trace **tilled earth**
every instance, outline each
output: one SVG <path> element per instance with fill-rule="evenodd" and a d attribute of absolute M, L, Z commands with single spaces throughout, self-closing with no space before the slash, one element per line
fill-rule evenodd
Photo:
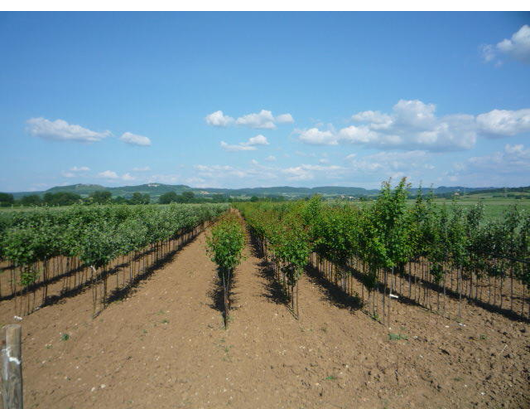
<path fill-rule="evenodd" d="M 458 322 L 405 303 L 393 302 L 391 330 L 352 306 L 337 303 L 326 285 L 313 270 L 305 274 L 299 284 L 300 317 L 297 321 L 279 300 L 270 281 L 268 266 L 247 247 L 245 259 L 235 273 L 234 304 L 228 330 L 224 329 L 221 313 L 214 303 L 216 269 L 205 253 L 205 236 L 204 232 L 152 274 L 124 299 L 115 302 L 92 320 L 92 295 L 90 290 L 41 309 L 19 321 L 23 325 L 24 395 L 26 408 L 500 408 L 530 408 L 529 370 L 530 350 L 529 325 L 471 305 L 466 305 L 464 319 Z M 0 324 L 13 323 L 13 301 L 0 301 Z"/>

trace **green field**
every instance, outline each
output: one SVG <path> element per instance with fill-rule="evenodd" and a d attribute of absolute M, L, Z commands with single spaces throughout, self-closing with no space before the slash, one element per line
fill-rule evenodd
<path fill-rule="evenodd" d="M 472 195 L 460 198 L 456 200 L 456 204 L 463 206 L 466 208 L 470 208 L 481 201 L 484 205 L 485 218 L 489 220 L 497 219 L 501 219 L 505 212 L 515 205 L 521 210 L 526 212 L 530 212 L 530 200 L 526 199 L 500 198 L 482 197 L 478 195 Z M 438 198 L 433 201 L 439 204 L 443 204 L 452 205 L 452 199 L 444 199 Z M 408 202 L 414 203 L 413 199 Z"/>
<path fill-rule="evenodd" d="M 457 205 L 462 206 L 466 209 L 470 209 L 481 201 L 484 205 L 484 215 L 486 220 L 498 220 L 502 219 L 504 213 L 515 205 L 522 211 L 526 213 L 530 213 L 530 199 L 498 198 L 494 198 L 490 196 L 482 196 L 477 194 L 458 198 L 454 201 Z M 434 202 L 439 205 L 443 205 L 452 206 L 454 200 L 447 198 L 435 198 Z M 354 203 L 361 206 L 371 205 L 372 201 L 358 201 Z M 413 206 L 415 202 L 414 198 L 410 198 L 406 201 L 409 206 Z"/>

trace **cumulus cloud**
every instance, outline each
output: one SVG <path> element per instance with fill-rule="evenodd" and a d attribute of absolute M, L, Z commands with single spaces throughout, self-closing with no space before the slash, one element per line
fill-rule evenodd
<path fill-rule="evenodd" d="M 510 39 L 505 39 L 493 45 L 491 44 L 481 46 L 481 49 L 483 57 L 486 62 L 494 62 L 498 65 L 502 64 L 502 60 L 497 57 L 507 57 L 530 65 L 530 26 L 524 24 L 518 31 L 514 33 Z"/>
<path fill-rule="evenodd" d="M 60 119 L 53 121 L 40 117 L 38 118 L 32 118 L 26 121 L 27 126 L 27 130 L 32 136 L 42 138 L 47 140 L 66 141 L 89 142 L 97 142 L 107 137 L 111 136 L 111 132 L 107 130 L 102 132 L 96 132 L 78 125 L 72 124 Z"/>
<path fill-rule="evenodd" d="M 314 145 L 333 145 L 344 144 L 363 145 L 370 148 L 416 150 L 449 151 L 468 150 L 475 146 L 478 134 L 487 137 L 500 137 L 511 136 L 530 131 L 530 109 L 512 110 L 496 110 L 476 116 L 465 114 L 452 114 L 440 116 L 435 115 L 436 108 L 434 104 L 426 104 L 418 100 L 400 100 L 393 108 L 393 113 L 386 114 L 379 111 L 366 111 L 353 115 L 351 119 L 356 123 L 338 130 L 332 129 L 324 131 L 316 127 L 304 130 L 295 130 L 299 140 L 304 143 Z"/>
<path fill-rule="evenodd" d="M 148 179 L 148 183 L 157 183 L 170 184 L 174 184 L 178 182 L 181 182 L 181 178 L 179 175 L 175 174 L 152 174 Z"/>
<path fill-rule="evenodd" d="M 530 131 L 530 108 L 515 111 L 505 110 L 494 110 L 477 116 L 477 122 L 479 133 L 487 137 L 498 137 L 513 136 L 525 132 Z"/>
<path fill-rule="evenodd" d="M 122 175 L 121 179 L 125 181 L 131 181 L 137 179 L 129 173 L 124 173 L 126 174 Z"/>
<path fill-rule="evenodd" d="M 206 116 L 205 119 L 208 125 L 220 127 L 225 127 L 233 123 L 235 119 L 231 117 L 223 114 L 222 110 L 218 110 Z"/>
<path fill-rule="evenodd" d="M 272 155 L 269 156 L 264 159 L 269 162 L 273 162 L 276 161 L 276 157 Z"/>
<path fill-rule="evenodd" d="M 254 137 L 252 137 L 246 142 L 241 142 L 236 145 L 231 145 L 223 141 L 220 143 L 222 148 L 228 151 L 245 151 L 256 150 L 256 146 L 265 145 L 270 145 L 266 137 L 260 134 Z"/>
<path fill-rule="evenodd" d="M 349 163 L 351 168 L 363 171 L 380 171 L 386 175 L 398 171 L 410 171 L 414 169 L 431 169 L 435 168 L 431 164 L 427 163 L 431 156 L 428 152 L 420 150 L 400 152 L 381 152 L 373 154 L 367 156 L 359 157 L 355 154 L 350 154 L 345 158 Z"/>
<path fill-rule="evenodd" d="M 267 181 L 274 182 L 278 182 L 286 180 L 293 181 L 302 181 L 315 179 L 328 180 L 334 180 L 339 179 L 341 175 L 347 173 L 348 169 L 337 165 L 314 165 L 304 164 L 296 166 L 286 167 L 280 167 L 264 165 L 255 160 L 250 161 L 251 167 L 246 169 L 223 165 L 196 165 L 195 168 L 199 176 L 203 179 L 209 179 L 215 183 L 221 181 L 226 182 L 232 180 L 239 182 L 243 180 L 250 185 L 254 186 L 259 182 Z"/>
<path fill-rule="evenodd" d="M 303 164 L 298 166 L 280 169 L 281 173 L 285 174 L 289 180 L 295 181 L 310 180 L 318 176 L 319 179 L 336 179 L 347 172 L 346 168 L 336 165 L 317 165 Z"/>
<path fill-rule="evenodd" d="M 220 142 L 221 147 L 225 150 L 234 152 L 243 151 L 249 151 L 256 150 L 256 146 L 247 145 L 242 143 L 234 145 L 229 144 L 223 141 Z"/>
<path fill-rule="evenodd" d="M 90 168 L 85 166 L 80 167 L 74 166 L 75 167 L 71 167 L 68 171 L 65 171 L 61 172 L 61 176 L 68 178 L 85 177 L 86 176 L 86 172 L 90 172 Z"/>
<path fill-rule="evenodd" d="M 291 114 L 287 113 L 288 114 L 282 114 L 277 116 L 276 118 L 276 122 L 280 124 L 294 123 L 294 120 Z"/>
<path fill-rule="evenodd" d="M 236 123 L 238 125 L 242 125 L 247 126 L 252 128 L 269 129 L 273 129 L 277 127 L 274 123 L 275 120 L 271 111 L 266 110 L 262 110 L 258 113 L 254 113 L 250 114 L 237 118 Z"/>
<path fill-rule="evenodd" d="M 374 129 L 384 129 L 389 128 L 393 121 L 391 117 L 378 111 L 366 111 L 359 113 L 352 116 L 352 120 L 358 122 L 363 122 L 370 123 L 370 127 Z"/>
<path fill-rule="evenodd" d="M 86 172 L 90 171 L 90 168 L 85 166 L 79 167 L 75 166 L 69 169 L 69 170 L 73 172 Z"/>
<path fill-rule="evenodd" d="M 512 145 L 510 144 L 506 144 L 502 152 L 496 152 L 492 154 L 483 156 L 469 158 L 467 162 L 469 167 L 470 166 L 476 169 L 482 169 L 488 172 L 492 171 L 504 173 L 525 173 L 530 175 L 530 150 L 521 144 Z"/>
<path fill-rule="evenodd" d="M 314 127 L 309 129 L 303 130 L 294 130 L 298 135 L 299 140 L 304 143 L 314 145 L 338 145 L 336 134 L 329 130 L 323 131 L 318 128 Z"/>
<path fill-rule="evenodd" d="M 119 179 L 119 177 L 117 173 L 113 171 L 109 170 L 107 170 L 97 174 L 97 177 L 100 178 L 112 180 Z"/>
<path fill-rule="evenodd" d="M 151 144 L 151 140 L 147 137 L 139 135 L 134 134 L 129 132 L 125 132 L 120 138 L 122 141 L 128 144 L 139 146 L 150 146 Z"/>
<path fill-rule="evenodd" d="M 530 150 L 522 144 L 506 144 L 502 151 L 498 151 L 487 155 L 471 157 L 462 162 L 458 162 L 453 165 L 453 169 L 443 174 L 448 181 L 463 183 L 468 185 L 485 186 L 526 185 L 526 180 L 530 179 Z"/>
<path fill-rule="evenodd" d="M 99 178 L 113 181 L 120 180 L 127 181 L 131 181 L 136 180 L 136 177 L 135 177 L 129 173 L 126 173 L 120 176 L 117 172 L 109 170 L 105 170 L 107 171 L 99 172 L 96 176 L 96 178 Z"/>
<path fill-rule="evenodd" d="M 432 104 L 426 104 L 419 100 L 400 100 L 393 108 L 393 114 L 385 114 L 378 111 L 367 111 L 354 115 L 351 119 L 365 124 L 359 125 L 352 125 L 340 130 L 337 137 L 340 142 L 352 144 L 359 144 L 373 147 L 384 148 L 418 149 L 429 150 L 462 150 L 472 148 L 476 141 L 476 134 L 474 117 L 470 115 L 456 114 L 439 117 L 435 115 L 436 106 Z"/>
<path fill-rule="evenodd" d="M 242 144 L 251 145 L 269 145 L 269 142 L 268 142 L 266 137 L 260 134 L 258 135 L 250 138 L 246 143 L 242 143 Z"/>
<path fill-rule="evenodd" d="M 244 178 L 246 175 L 246 171 L 240 170 L 228 165 L 195 165 L 195 168 L 198 172 L 200 177 L 205 178 L 224 178 L 228 176 L 231 176 L 239 178 Z"/>
<path fill-rule="evenodd" d="M 270 110 L 262 110 L 258 113 L 253 113 L 242 116 L 236 119 L 225 114 L 220 110 L 206 116 L 205 119 L 208 125 L 220 127 L 226 127 L 235 123 L 236 125 L 259 129 L 272 129 L 276 128 L 276 124 L 282 124 L 295 123 L 292 115 L 288 113 L 279 115 L 276 118 Z"/>

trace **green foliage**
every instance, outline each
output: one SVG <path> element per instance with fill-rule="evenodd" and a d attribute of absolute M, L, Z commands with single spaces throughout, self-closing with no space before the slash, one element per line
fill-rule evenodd
<path fill-rule="evenodd" d="M 349 204 L 332 204 L 323 202 L 320 196 L 315 196 L 306 201 L 283 203 L 243 203 L 238 206 L 256 236 L 266 243 L 275 260 L 288 267 L 295 263 L 298 271 L 293 276 L 300 272 L 308 254 L 313 251 L 335 264 L 340 269 L 352 256 L 366 263 L 367 272 L 363 280 L 368 289 L 375 287 L 378 281 L 377 274 L 383 270 L 404 271 L 406 263 L 422 258 L 428 260 L 432 280 L 439 283 L 444 280 L 446 268 L 458 269 L 466 276 L 473 274 L 478 277 L 487 274 L 498 276 L 506 276 L 513 271 L 514 276 L 524 284 L 530 287 L 530 215 L 516 207 L 511 208 L 501 220 L 489 221 L 485 219 L 484 205 L 480 203 L 468 208 L 462 206 L 454 199 L 451 205 L 435 204 L 433 191 L 425 196 L 421 187 L 417 190 L 414 206 L 407 206 L 407 191 L 410 186 L 403 178 L 393 189 L 388 181 L 384 183 L 376 201 L 370 206 L 357 206 Z M 289 243 L 299 241 L 294 246 Z"/>
<path fill-rule="evenodd" d="M 111 192 L 109 191 L 95 191 L 91 193 L 89 197 L 91 201 L 92 202 L 96 204 L 107 204 L 111 202 Z"/>
<path fill-rule="evenodd" d="M 14 204 L 14 198 L 13 194 L 5 193 L 0 193 L 0 207 L 5 206 L 9 206 L 13 204 Z"/>
<path fill-rule="evenodd" d="M 233 214 L 227 214 L 220 219 L 211 230 L 211 236 L 207 237 L 207 250 L 212 260 L 220 269 L 228 271 L 233 269 L 240 263 L 245 240 L 243 229 L 238 218 Z"/>
<path fill-rule="evenodd" d="M 159 198 L 159 204 L 169 204 L 173 202 L 177 202 L 178 197 L 176 193 L 176 192 L 173 191 L 162 194 Z"/>
<path fill-rule="evenodd" d="M 39 275 L 33 266 L 40 261 L 46 261 L 56 256 L 78 257 L 83 263 L 96 269 L 105 266 L 117 257 L 141 250 L 150 245 L 168 240 L 190 230 L 199 224 L 216 218 L 227 209 L 227 205 L 219 204 L 189 205 L 179 205 L 173 204 L 166 207 L 152 206 L 74 206 L 59 209 L 49 208 L 42 208 L 24 212 L 2 213 L 0 220 L 0 257 L 12 262 L 16 267 L 20 267 L 20 284 L 27 285 L 33 283 Z"/>
<path fill-rule="evenodd" d="M 20 204 L 24 206 L 38 206 L 42 205 L 42 200 L 40 196 L 35 194 L 33 195 L 29 195 L 25 196 L 20 199 Z"/>

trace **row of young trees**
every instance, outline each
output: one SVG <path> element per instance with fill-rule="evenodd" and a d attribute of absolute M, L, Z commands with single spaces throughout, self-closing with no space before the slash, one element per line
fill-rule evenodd
<path fill-rule="evenodd" d="M 234 271 L 241 261 L 243 249 L 245 244 L 245 237 L 241 219 L 233 212 L 224 214 L 217 223 L 212 227 L 210 236 L 207 237 L 207 252 L 210 256 L 212 261 L 217 264 L 217 273 L 221 284 L 223 305 L 223 314 L 226 329 L 230 318 L 230 308 L 231 304 L 230 297 L 230 291 L 232 286 Z"/>
<path fill-rule="evenodd" d="M 454 202 L 451 206 L 434 204 L 433 195 L 417 194 L 415 203 L 412 207 L 406 203 L 408 184 L 404 178 L 394 189 L 389 182 L 384 183 L 379 196 L 373 204 L 361 207 L 345 204 L 327 205 L 317 196 L 309 201 L 283 204 L 251 203 L 238 205 L 266 254 L 270 255 L 277 268 L 277 277 L 286 285 L 295 285 L 303 268 L 308 260 L 321 269 L 338 285 L 348 293 L 355 293 L 350 277 L 354 273 L 367 291 L 374 315 L 389 319 L 391 296 L 394 297 L 408 285 L 408 297 L 440 310 L 440 293 L 445 301 L 447 290 L 460 299 L 464 296 L 498 306 L 509 304 L 513 312 L 516 301 L 522 315 L 527 316 L 528 304 L 525 297 L 526 290 L 530 285 L 530 216 L 513 206 L 500 221 L 486 221 L 481 203 L 467 211 Z M 382 291 L 382 304 L 377 308 L 371 294 L 376 290 Z M 430 290 L 438 293 L 435 306 L 431 299 Z M 421 288 L 423 295 L 411 288 Z M 509 290 L 505 289 L 509 279 Z"/>
<path fill-rule="evenodd" d="M 301 216 L 305 214 L 304 210 L 311 209 L 312 205 L 306 206 L 306 202 L 299 202 L 280 204 L 262 202 L 258 203 L 243 203 L 236 205 L 248 224 L 262 255 L 274 264 L 275 277 L 283 289 L 289 308 L 295 317 L 298 317 L 298 281 L 307 263 L 311 249 L 311 239 L 308 227 L 308 220 Z"/>
<path fill-rule="evenodd" d="M 85 273 L 85 279 L 75 277 L 74 285 L 85 282 L 103 285 L 103 303 L 107 297 L 107 280 L 112 267 L 118 263 L 129 266 L 129 279 L 156 262 L 182 242 L 182 238 L 188 239 L 196 234 L 199 227 L 206 222 L 211 221 L 227 210 L 227 206 L 222 204 L 192 205 L 173 205 L 164 207 L 150 206 L 75 206 L 64 209 L 38 209 L 26 212 L 3 212 L 0 218 L 0 258 L 4 260 L 11 274 L 10 278 L 12 295 L 22 295 L 42 284 L 44 304 L 47 297 L 48 284 L 60 277 L 68 278 L 71 271 Z M 99 301 L 99 297 L 95 296 L 94 301 L 95 309 Z M 18 285 L 24 289 L 17 291 Z"/>

